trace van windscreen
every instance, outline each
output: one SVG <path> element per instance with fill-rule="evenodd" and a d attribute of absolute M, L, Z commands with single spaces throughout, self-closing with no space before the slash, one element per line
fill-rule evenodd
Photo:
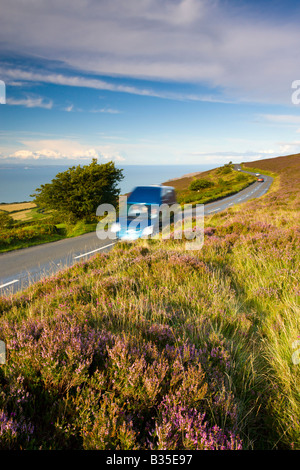
<path fill-rule="evenodd" d="M 131 204 L 139 203 L 150 204 L 160 204 L 161 202 L 161 188 L 159 187 L 146 187 L 140 186 L 135 188 L 129 196 L 127 202 Z"/>

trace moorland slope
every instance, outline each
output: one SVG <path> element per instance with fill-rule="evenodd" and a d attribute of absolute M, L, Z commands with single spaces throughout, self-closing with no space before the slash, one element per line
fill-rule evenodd
<path fill-rule="evenodd" d="M 6 343 L 7 359 L 0 369 L 0 448 L 5 449 L 232 449 L 300 449 L 300 342 L 299 288 L 300 270 L 299 188 L 300 174 L 300 155 L 247 163 L 247 167 L 277 173 L 271 191 L 263 197 L 206 218 L 204 244 L 200 251 L 185 251 L 185 240 L 141 240 L 133 244 L 119 243 L 109 254 L 99 254 L 90 260 L 37 283 L 21 294 L 0 298 L 0 339 Z"/>

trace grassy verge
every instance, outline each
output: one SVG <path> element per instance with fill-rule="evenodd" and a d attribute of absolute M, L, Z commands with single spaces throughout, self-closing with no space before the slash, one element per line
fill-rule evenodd
<path fill-rule="evenodd" d="M 82 235 L 95 230 L 97 223 L 80 221 L 73 223 L 62 222 L 50 212 L 43 212 L 33 203 L 15 203 L 13 204 L 4 204 L 0 205 L 0 253 L 51 242 L 63 239 Z"/>
<path fill-rule="evenodd" d="M 37 245 L 56 241 L 67 238 L 76 237 L 96 230 L 97 223 L 92 223 L 78 222 L 74 225 L 60 224 L 48 224 L 42 221 L 42 223 L 30 225 L 25 227 L 19 227 L 14 229 L 4 230 L 0 231 L 0 253 L 6 252 Z"/>
<path fill-rule="evenodd" d="M 276 175 L 278 174 L 271 171 L 265 169 L 263 170 L 257 167 L 251 167 L 246 164 L 241 164 L 242 171 L 243 170 L 248 171 L 254 173 L 264 174 L 268 176 L 274 177 L 278 176 Z"/>
<path fill-rule="evenodd" d="M 120 449 L 124 450 L 263 449 L 300 449 L 300 346 L 297 339 L 300 335 L 300 270 L 299 191 L 300 165 L 294 165 L 288 171 L 270 164 L 270 170 L 280 175 L 277 189 L 259 199 L 206 219 L 204 247 L 199 251 L 186 251 L 184 240 L 141 240 L 132 244 L 119 243 L 109 254 L 101 254 L 37 283 L 21 294 L 0 298 L 0 338 L 7 346 L 7 360 L 0 370 L 0 416 L 1 422 L 0 449 Z"/>

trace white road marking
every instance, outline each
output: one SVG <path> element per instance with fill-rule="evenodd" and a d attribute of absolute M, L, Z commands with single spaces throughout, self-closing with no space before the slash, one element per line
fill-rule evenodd
<path fill-rule="evenodd" d="M 3 288 L 8 286 L 17 282 L 19 282 L 19 280 L 15 280 L 8 282 L 4 284 L 0 285 L 0 288 Z"/>
<path fill-rule="evenodd" d="M 212 210 L 208 211 L 208 213 L 214 212 L 222 209 L 220 208 L 219 208 Z"/>
<path fill-rule="evenodd" d="M 97 249 L 91 251 L 77 256 L 73 258 L 76 259 L 77 259 L 88 255 L 93 253 L 104 249 L 117 243 L 115 242 L 110 244 L 109 244 L 103 247 L 101 247 Z"/>

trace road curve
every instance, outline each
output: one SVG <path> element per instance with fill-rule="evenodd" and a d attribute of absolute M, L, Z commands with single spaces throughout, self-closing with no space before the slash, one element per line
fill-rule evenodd
<path fill-rule="evenodd" d="M 205 204 L 204 213 L 206 215 L 210 215 L 215 212 L 219 212 L 224 210 L 233 205 L 242 203 L 254 198 L 260 197 L 264 195 L 269 189 L 273 181 L 273 178 L 269 176 L 263 175 L 264 182 L 259 182 L 257 181 L 252 184 L 238 193 L 220 200 L 211 203 Z M 242 170 L 240 164 L 235 164 L 235 169 L 255 176 L 255 173 L 250 172 Z"/>
<path fill-rule="evenodd" d="M 58 241 L 0 254 L 0 295 L 8 295 L 17 291 L 25 289 L 30 284 L 43 277 L 47 277 L 62 269 L 69 267 L 82 260 L 86 260 L 95 253 L 109 251 L 116 242 L 115 240 L 99 240 L 95 232 L 92 232 L 78 237 L 65 239 Z M 264 182 L 256 182 L 238 193 L 220 200 L 205 204 L 204 209 L 204 215 L 212 215 L 215 213 L 220 212 L 236 204 L 240 204 L 254 198 L 260 197 L 268 191 L 272 182 L 272 178 L 264 175 Z M 236 164 L 235 169 L 242 171 L 240 165 Z"/>

